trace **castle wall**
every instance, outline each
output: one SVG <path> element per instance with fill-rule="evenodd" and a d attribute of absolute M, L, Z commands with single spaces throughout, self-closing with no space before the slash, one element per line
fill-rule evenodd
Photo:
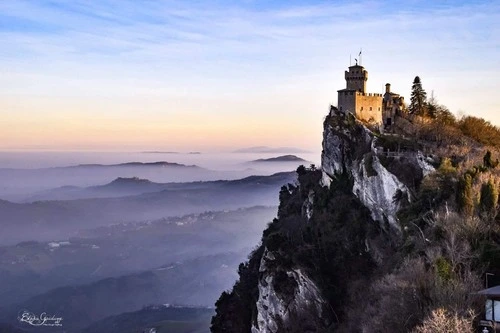
<path fill-rule="evenodd" d="M 342 90 L 338 92 L 338 108 L 339 110 L 344 112 L 349 111 L 354 114 L 355 114 L 355 92 L 351 91 L 342 91 Z"/>
<path fill-rule="evenodd" d="M 378 123 L 382 123 L 382 102 L 383 98 L 381 94 L 365 94 L 357 93 L 355 97 L 355 104 L 356 112 L 355 114 L 358 119 L 369 122 Z"/>

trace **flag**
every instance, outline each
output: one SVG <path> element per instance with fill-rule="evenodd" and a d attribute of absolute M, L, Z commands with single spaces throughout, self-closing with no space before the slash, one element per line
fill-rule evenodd
<path fill-rule="evenodd" d="M 361 49 L 358 56 L 361 56 L 362 53 Z"/>

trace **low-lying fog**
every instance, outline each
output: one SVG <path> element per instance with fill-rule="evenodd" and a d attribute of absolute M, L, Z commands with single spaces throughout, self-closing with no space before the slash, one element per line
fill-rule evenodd
<path fill-rule="evenodd" d="M 139 320 L 149 312 L 141 308 L 153 304 L 177 304 L 183 306 L 212 306 L 222 291 L 231 287 L 236 278 L 237 267 L 257 244 L 266 225 L 276 216 L 279 190 L 282 186 L 296 181 L 297 165 L 317 163 L 320 154 L 297 153 L 295 157 L 285 153 L 159 153 L 0 153 L 0 309 L 0 325 L 11 325 L 29 333 L 34 329 L 19 322 L 17 315 L 22 308 L 35 313 L 44 313 L 64 318 L 65 325 L 61 329 L 51 327 L 51 332 L 90 330 L 117 314 L 117 326 L 131 316 Z M 202 330 L 208 331 L 208 318 L 205 313 Z"/>
<path fill-rule="evenodd" d="M 145 152 L 123 153 L 112 152 L 108 153 L 80 152 L 0 152 L 0 199 L 17 202 L 26 199 L 28 194 L 64 186 L 84 186 L 103 185 L 119 177 L 137 177 L 156 182 L 184 182 L 242 178 L 251 175 L 268 175 L 283 171 L 293 171 L 301 164 L 318 164 L 320 153 L 300 153 L 295 155 L 306 161 L 266 162 L 251 162 L 260 159 L 264 159 L 284 155 L 279 153 L 187 153 Z M 152 163 L 160 161 L 179 164 L 180 166 L 162 167 L 146 165 L 141 167 L 135 166 L 119 165 L 132 162 Z"/>

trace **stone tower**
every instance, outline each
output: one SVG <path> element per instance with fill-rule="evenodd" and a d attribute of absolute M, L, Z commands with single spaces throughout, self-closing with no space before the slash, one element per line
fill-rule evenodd
<path fill-rule="evenodd" d="M 347 84 L 346 89 L 351 90 L 358 91 L 364 93 L 366 92 L 366 83 L 368 79 L 368 72 L 364 68 L 364 67 L 356 64 L 356 65 L 348 67 L 349 71 L 345 71 L 345 79 Z"/>
<path fill-rule="evenodd" d="M 345 71 L 346 88 L 344 89 L 338 90 L 338 110 L 345 112 L 349 112 L 353 114 L 359 119 L 371 123 L 382 124 L 382 94 L 366 92 L 366 85 L 368 78 L 368 73 L 363 67 L 357 64 L 349 67 L 349 71 Z"/>

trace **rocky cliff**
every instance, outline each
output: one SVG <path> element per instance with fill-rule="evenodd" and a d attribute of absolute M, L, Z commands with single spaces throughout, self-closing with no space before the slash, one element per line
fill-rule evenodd
<path fill-rule="evenodd" d="M 353 305 L 359 313 L 364 306 L 356 304 L 356 300 L 364 299 L 359 293 L 367 292 L 374 279 L 390 271 L 396 261 L 401 262 L 399 252 L 408 240 L 408 228 L 399 221 L 398 212 L 412 205 L 424 177 L 434 172 L 438 157 L 425 157 L 420 146 L 413 140 L 402 135 L 385 134 L 364 125 L 351 114 L 345 114 L 332 107 L 324 122 L 322 162 L 320 170 L 298 168 L 298 183 L 281 188 L 278 216 L 263 233 L 262 243 L 250 256 L 248 262 L 240 265 L 240 279 L 231 291 L 223 293 L 216 305 L 216 314 L 212 321 L 212 332 L 249 332 L 256 333 L 353 331 Z M 357 327 L 360 332 L 376 331 Z"/>

